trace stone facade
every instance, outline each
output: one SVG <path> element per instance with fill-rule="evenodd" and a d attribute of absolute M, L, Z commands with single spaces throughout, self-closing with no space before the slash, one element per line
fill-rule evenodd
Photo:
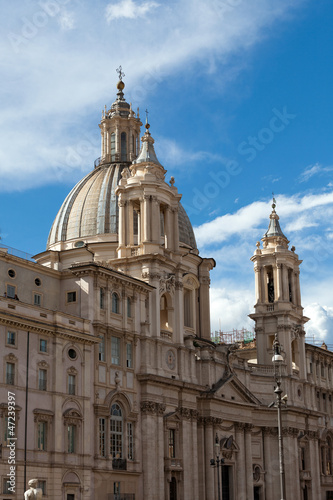
<path fill-rule="evenodd" d="M 69 194 L 59 212 L 51 230 L 46 251 L 29 261 L 11 253 L 7 248 L 0 249 L 0 283 L 3 289 L 0 299 L 0 384 L 1 500 L 23 497 L 25 478 L 38 477 L 45 498 L 51 500 L 216 500 L 218 487 L 217 469 L 209 465 L 217 453 L 224 461 L 220 468 L 223 500 L 280 500 L 277 425 L 277 411 L 271 404 L 274 399 L 274 371 L 271 360 L 274 335 L 278 334 L 283 351 L 282 389 L 289 397 L 282 413 L 287 498 L 295 500 L 326 500 L 333 498 L 332 429 L 332 382 L 333 352 L 305 344 L 299 277 L 300 260 L 281 230 L 274 205 L 270 218 L 269 228 L 251 259 L 255 267 L 256 303 L 253 317 L 256 327 L 256 346 L 214 344 L 210 339 L 209 276 L 215 260 L 200 258 L 194 235 L 173 178 L 165 182 L 166 171 L 157 159 L 147 123 L 140 153 L 138 143 L 141 121 L 124 98 L 124 83 L 119 81 L 117 98 L 109 110 L 105 109 L 101 122 L 102 152 L 93 170 Z M 8 481 L 10 446 L 13 436 L 15 440 L 16 489 L 11 495 Z M 10 416 L 15 401 L 15 428 Z"/>

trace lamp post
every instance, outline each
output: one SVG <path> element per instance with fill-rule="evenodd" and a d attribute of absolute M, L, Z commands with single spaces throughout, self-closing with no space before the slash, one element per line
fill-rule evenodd
<path fill-rule="evenodd" d="M 284 459 L 283 441 L 282 432 L 281 409 L 282 402 L 281 393 L 282 395 L 281 382 L 281 368 L 283 361 L 283 357 L 281 354 L 281 346 L 276 333 L 275 333 L 275 339 L 273 343 L 273 354 L 272 361 L 274 366 L 274 370 L 276 386 L 274 392 L 276 395 L 276 400 L 275 407 L 277 407 L 278 415 L 278 432 L 279 454 L 280 483 L 280 488 L 281 500 L 285 500 L 285 482 Z"/>
<path fill-rule="evenodd" d="M 218 490 L 218 500 L 221 500 L 220 483 L 220 474 L 219 469 L 221 464 L 221 469 L 224 462 L 224 459 L 219 457 L 220 450 L 220 446 L 218 436 L 216 432 L 215 442 L 215 446 L 214 444 L 215 449 L 216 459 L 214 458 L 210 460 L 210 465 L 217 468 L 217 472 Z"/>

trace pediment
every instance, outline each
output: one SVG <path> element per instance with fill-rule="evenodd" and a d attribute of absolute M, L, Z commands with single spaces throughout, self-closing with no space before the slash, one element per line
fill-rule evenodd
<path fill-rule="evenodd" d="M 226 372 L 223 376 L 218 382 L 214 384 L 210 390 L 206 392 L 207 396 L 213 396 L 226 401 L 231 401 L 237 403 L 243 403 L 255 405 L 257 406 L 261 404 L 260 400 L 242 383 L 234 373 Z"/>

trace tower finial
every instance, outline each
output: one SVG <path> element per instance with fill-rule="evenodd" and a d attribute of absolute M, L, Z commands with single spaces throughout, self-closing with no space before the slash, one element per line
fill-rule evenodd
<path fill-rule="evenodd" d="M 150 126 L 150 124 L 148 122 L 148 109 L 145 110 L 146 116 L 146 122 L 145 127 L 148 133 Z"/>
<path fill-rule="evenodd" d="M 272 206 L 273 210 L 275 210 L 276 204 L 276 200 L 274 196 L 274 192 L 272 192 L 273 201 Z"/>
<path fill-rule="evenodd" d="M 122 81 L 122 78 L 126 76 L 125 75 L 122 70 L 122 66 L 120 65 L 116 70 L 117 74 L 118 72 L 119 80 Z"/>

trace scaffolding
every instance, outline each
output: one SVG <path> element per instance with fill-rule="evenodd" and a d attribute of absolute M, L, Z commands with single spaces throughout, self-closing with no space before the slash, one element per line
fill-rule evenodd
<path fill-rule="evenodd" d="M 230 344 L 241 343 L 244 345 L 251 343 L 255 340 L 255 335 L 254 331 L 251 331 L 243 327 L 242 329 L 234 329 L 230 331 L 225 332 L 221 330 L 215 332 L 211 334 L 211 340 L 216 343 L 225 344 Z"/>

